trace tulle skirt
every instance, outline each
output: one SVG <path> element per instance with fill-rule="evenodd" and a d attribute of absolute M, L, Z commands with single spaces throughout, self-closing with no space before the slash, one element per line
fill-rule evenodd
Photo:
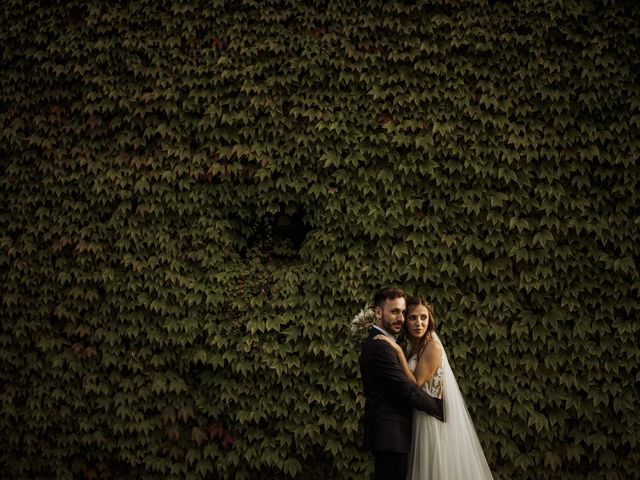
<path fill-rule="evenodd" d="M 491 480 L 492 476 L 471 419 L 445 355 L 443 365 L 444 372 L 443 385 L 443 395 L 445 422 L 440 421 L 429 415 L 420 411 L 413 411 L 413 421 L 412 446 L 409 455 L 409 480 Z"/>

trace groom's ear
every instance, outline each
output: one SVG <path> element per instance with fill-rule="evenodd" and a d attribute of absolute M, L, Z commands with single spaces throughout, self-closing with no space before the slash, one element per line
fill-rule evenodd
<path fill-rule="evenodd" d="M 374 309 L 374 314 L 376 319 L 378 320 L 382 318 L 382 308 L 379 306 L 375 306 Z"/>

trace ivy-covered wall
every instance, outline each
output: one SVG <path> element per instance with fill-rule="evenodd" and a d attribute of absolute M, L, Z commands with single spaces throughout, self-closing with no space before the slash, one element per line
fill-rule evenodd
<path fill-rule="evenodd" d="M 640 479 L 639 310 L 640 7 L 635 0 L 423 1 L 116 1 L 4 1 L 0 10 L 0 300 L 0 476 L 15 479 L 53 478 L 364 479 L 373 469 L 368 455 L 358 451 L 363 404 L 357 362 L 358 347 L 347 334 L 348 323 L 380 284 L 397 284 L 434 301 L 443 340 L 496 479 Z"/>

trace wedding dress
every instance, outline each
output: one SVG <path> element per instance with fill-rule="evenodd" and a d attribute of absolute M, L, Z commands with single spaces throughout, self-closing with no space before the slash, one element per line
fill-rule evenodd
<path fill-rule="evenodd" d="M 441 422 L 428 414 L 414 410 L 411 449 L 409 456 L 409 480 L 478 480 L 493 479 L 471 419 L 443 348 L 441 363 L 432 377 L 422 388 L 431 396 L 443 399 L 445 422 Z M 411 370 L 415 370 L 416 358 L 412 357 L 408 362 Z M 441 342 L 434 332 L 432 341 Z"/>

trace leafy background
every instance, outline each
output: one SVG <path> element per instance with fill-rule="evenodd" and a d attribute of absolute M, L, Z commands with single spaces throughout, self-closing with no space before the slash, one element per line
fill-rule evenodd
<path fill-rule="evenodd" d="M 121 1 L 4 1 L 0 10 L 1 188 L 0 472 L 3 478 L 265 478 L 364 478 L 373 471 L 370 458 L 358 450 L 362 410 L 356 346 L 346 333 L 346 325 L 380 284 L 399 284 L 434 301 L 439 328 L 496 479 L 640 479 L 638 271 L 640 115 L 640 10 L 636 1 L 335 1 Z"/>

